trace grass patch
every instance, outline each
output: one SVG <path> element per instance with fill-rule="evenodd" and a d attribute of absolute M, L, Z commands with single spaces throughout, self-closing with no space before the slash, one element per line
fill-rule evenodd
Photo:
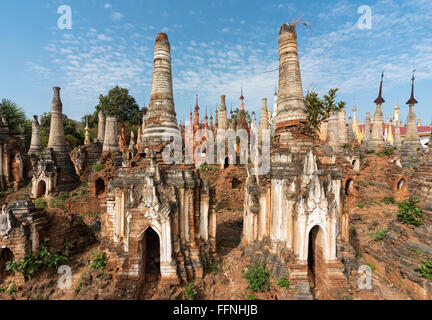
<path fill-rule="evenodd" d="M 91 217 L 95 218 L 99 218 L 100 214 L 98 213 L 92 212 L 88 212 L 86 213 L 85 214 L 85 215 Z"/>
<path fill-rule="evenodd" d="M 104 169 L 104 164 L 96 163 L 92 165 L 92 170 L 93 168 L 94 172 L 96 172 L 100 171 Z"/>
<path fill-rule="evenodd" d="M 250 293 L 247 295 L 247 300 L 257 300 L 257 298 L 254 294 Z"/>
<path fill-rule="evenodd" d="M 17 287 L 15 283 L 12 283 L 8 290 L 7 289 L 6 293 L 11 296 L 16 295 L 17 289 Z"/>
<path fill-rule="evenodd" d="M 362 180 L 358 180 L 360 181 L 357 181 L 357 185 L 363 187 L 367 187 L 368 185 L 368 183 Z"/>
<path fill-rule="evenodd" d="M 83 271 L 80 276 L 80 277 L 79 281 L 76 287 L 74 288 L 76 293 L 79 293 L 82 288 L 84 280 L 85 273 Z"/>
<path fill-rule="evenodd" d="M 218 168 L 217 167 L 213 167 L 209 165 L 205 162 L 200 165 L 200 170 L 204 172 L 212 172 L 214 173 L 218 171 Z"/>
<path fill-rule="evenodd" d="M 280 288 L 284 288 L 289 289 L 290 285 L 290 280 L 283 276 L 281 277 L 277 280 L 276 285 L 280 287 Z"/>
<path fill-rule="evenodd" d="M 229 207 L 228 201 L 226 200 L 221 200 L 223 201 L 219 201 L 216 205 L 216 211 L 221 211 L 219 210 L 225 209 Z"/>
<path fill-rule="evenodd" d="M 69 197 L 68 193 L 64 192 L 63 192 L 58 195 L 59 196 L 53 197 L 51 198 L 49 204 L 51 209 L 52 208 L 58 208 L 64 210 L 65 210 L 65 203 L 66 201 Z"/>
<path fill-rule="evenodd" d="M 214 275 L 218 274 L 220 271 L 220 262 L 213 257 L 209 258 L 207 256 L 206 262 L 205 260 L 204 270 L 209 273 L 211 273 Z"/>
<path fill-rule="evenodd" d="M 430 281 L 432 281 L 432 259 L 427 259 L 422 265 L 418 267 L 418 271 L 420 272 L 420 276 L 429 280 Z"/>
<path fill-rule="evenodd" d="M 107 261 L 103 252 L 95 251 L 91 253 L 92 259 L 92 261 L 90 265 L 90 267 L 97 270 L 101 270 L 106 266 L 107 262 Z"/>
<path fill-rule="evenodd" d="M 372 234 L 371 233 L 372 238 L 376 241 L 380 241 L 384 239 L 387 236 L 388 230 L 387 228 L 381 228 L 377 230 Z"/>
<path fill-rule="evenodd" d="M 396 203 L 396 201 L 394 197 L 395 196 L 387 196 L 383 198 L 382 201 L 383 203 L 387 205 L 394 204 Z"/>
<path fill-rule="evenodd" d="M 46 205 L 46 201 L 42 198 L 37 198 L 39 199 L 35 199 L 34 202 L 36 209 L 45 209 Z"/>
<path fill-rule="evenodd" d="M 191 282 L 187 284 L 185 288 L 185 296 L 187 300 L 193 300 L 197 293 L 197 291 L 195 287 L 193 282 Z"/>
<path fill-rule="evenodd" d="M 394 147 L 389 147 L 385 148 L 381 150 L 376 154 L 381 157 L 381 156 L 392 157 L 394 155 L 394 151 L 398 148 Z"/>

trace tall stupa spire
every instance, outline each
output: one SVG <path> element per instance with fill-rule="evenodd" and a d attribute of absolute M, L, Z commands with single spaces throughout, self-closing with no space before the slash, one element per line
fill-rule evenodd
<path fill-rule="evenodd" d="M 34 119 L 32 122 L 32 132 L 30 148 L 28 152 L 30 154 L 37 154 L 37 155 L 41 153 L 42 147 L 40 132 L 40 128 L 37 115 L 34 115 Z"/>
<path fill-rule="evenodd" d="M 103 143 L 104 138 L 105 134 L 105 117 L 101 109 L 98 114 L 98 135 L 97 140 L 98 138 L 99 142 Z"/>
<path fill-rule="evenodd" d="M 412 82 L 411 92 L 411 96 L 409 100 L 405 103 L 409 105 L 414 105 L 418 103 L 418 102 L 414 97 L 414 84 L 415 78 L 414 74 L 415 70 L 414 69 L 411 80 Z"/>
<path fill-rule="evenodd" d="M 404 143 L 410 141 L 415 142 L 419 141 L 419 138 L 417 130 L 417 122 L 414 107 L 418 102 L 417 101 L 414 97 L 414 83 L 415 79 L 414 74 L 415 70 L 413 70 L 412 79 L 411 77 L 412 84 L 411 91 L 411 95 L 410 99 L 405 103 L 409 105 L 409 110 L 407 122 L 407 129 L 405 137 Z"/>
<path fill-rule="evenodd" d="M 60 93 L 61 87 L 53 87 L 53 95 L 51 117 L 50 134 L 49 136 L 48 147 L 53 149 L 56 152 L 68 152 L 66 145 L 63 122 L 62 109 L 62 102 L 60 97 Z"/>
<path fill-rule="evenodd" d="M 221 95 L 221 103 L 219 109 L 218 128 L 218 129 L 222 129 L 226 130 L 227 128 L 227 114 L 226 99 L 225 95 Z"/>
<path fill-rule="evenodd" d="M 295 24 L 286 23 L 281 26 L 278 38 L 279 48 L 279 74 L 278 97 L 278 109 L 276 123 L 276 127 L 283 126 L 286 121 L 297 120 L 307 120 L 306 111 L 302 87 L 300 68 L 297 50 L 297 36 Z"/>
<path fill-rule="evenodd" d="M 382 72 L 381 77 L 379 92 L 377 99 L 373 102 L 376 104 L 376 109 L 373 120 L 373 124 L 371 136 L 368 142 L 368 146 L 375 150 L 384 143 L 383 128 L 383 114 L 381 106 L 385 101 L 382 96 L 382 91 L 384 72 Z"/>
<path fill-rule="evenodd" d="M 89 131 L 88 120 L 88 116 L 86 116 L 86 120 L 85 133 L 85 137 L 84 144 L 87 145 L 91 143 L 90 135 Z"/>
<path fill-rule="evenodd" d="M 62 103 L 60 97 L 60 87 L 53 87 L 54 94 L 52 102 L 51 121 L 49 140 L 48 144 L 48 148 L 52 148 L 53 151 L 58 172 L 58 178 L 57 183 L 59 186 L 77 182 L 79 178 L 76 173 L 75 168 L 71 160 L 67 146 L 64 132 L 62 108 Z"/>
<path fill-rule="evenodd" d="M 380 105 L 385 102 L 385 101 L 382 96 L 382 90 L 383 82 L 384 72 L 382 72 L 381 77 L 381 79 L 380 84 L 378 97 L 375 99 L 374 103 L 376 104 L 380 104 Z"/>
<path fill-rule="evenodd" d="M 155 43 L 154 50 L 154 68 L 151 92 L 151 99 L 149 104 L 148 115 L 145 128 L 143 132 L 143 146 L 154 145 L 160 145 L 163 137 L 174 136 L 181 136 L 177 123 L 173 97 L 170 44 L 166 33 L 158 33 Z"/>
<path fill-rule="evenodd" d="M 412 83 L 411 90 L 411 98 L 405 103 L 409 104 L 409 109 L 407 121 L 407 127 L 405 136 L 404 140 L 400 149 L 401 161 L 403 167 L 418 167 L 422 153 L 422 148 L 419 137 L 416 118 L 416 114 L 414 108 L 417 101 L 414 97 L 414 81 L 415 79 L 414 74 L 415 70 L 413 70 L 413 74 L 411 79 Z"/>

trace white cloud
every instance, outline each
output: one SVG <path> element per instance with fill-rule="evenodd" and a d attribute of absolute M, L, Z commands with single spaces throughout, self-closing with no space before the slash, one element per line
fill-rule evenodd
<path fill-rule="evenodd" d="M 111 7 L 113 6 L 109 3 L 105 3 L 107 4 L 104 4 L 104 8 L 107 9 L 113 8 Z"/>
<path fill-rule="evenodd" d="M 112 20 L 117 21 L 119 21 L 123 19 L 124 17 L 124 15 L 122 13 L 118 12 L 113 12 L 111 16 Z"/>
<path fill-rule="evenodd" d="M 112 41 L 112 38 L 109 37 L 103 34 L 99 34 L 98 37 L 99 40 L 104 41 Z"/>

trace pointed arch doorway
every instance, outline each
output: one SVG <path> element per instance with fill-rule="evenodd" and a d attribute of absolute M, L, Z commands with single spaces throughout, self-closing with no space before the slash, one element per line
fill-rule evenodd
<path fill-rule="evenodd" d="M 161 258 L 160 251 L 161 253 L 161 243 L 159 235 L 150 225 L 141 236 L 139 245 L 140 247 L 140 259 L 139 284 L 140 290 L 144 299 L 150 299 L 156 292 L 158 283 L 161 277 L 161 270 L 160 266 Z"/>
<path fill-rule="evenodd" d="M 318 298 L 323 295 L 325 273 L 326 273 L 325 267 L 324 252 L 323 248 L 324 244 L 324 234 L 321 228 L 317 225 L 311 229 L 309 233 L 308 246 L 308 276 L 309 282 L 311 289 L 314 298 Z"/>

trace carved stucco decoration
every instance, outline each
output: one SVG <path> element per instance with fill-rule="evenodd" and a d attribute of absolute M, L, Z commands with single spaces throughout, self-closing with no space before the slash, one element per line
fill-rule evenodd
<path fill-rule="evenodd" d="M 142 202 L 149 210 L 144 214 L 147 219 L 162 221 L 162 223 L 167 221 L 172 210 L 169 202 L 169 198 L 175 200 L 175 190 L 171 187 L 163 186 L 160 178 L 160 174 L 154 153 L 150 156 L 150 164 L 147 170 L 147 175 L 145 178 L 145 182 L 142 193 Z"/>
<path fill-rule="evenodd" d="M 6 211 L 6 205 L 3 205 L 2 209 L 2 213 L 0 215 L 0 235 L 3 236 L 3 237 L 8 235 L 11 229 L 11 223 L 10 212 L 8 211 Z"/>

